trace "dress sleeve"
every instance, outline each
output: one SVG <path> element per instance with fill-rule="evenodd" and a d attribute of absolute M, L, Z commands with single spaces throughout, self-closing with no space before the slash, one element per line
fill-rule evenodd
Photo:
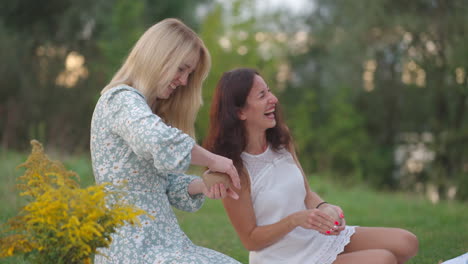
<path fill-rule="evenodd" d="M 170 204 L 176 208 L 180 210 L 190 212 L 194 212 L 198 210 L 203 204 L 205 200 L 205 196 L 202 194 L 193 195 L 193 196 L 188 193 L 188 185 L 194 180 L 199 178 L 198 176 L 182 174 L 169 174 L 167 178 L 168 178 L 168 185 L 166 191 Z"/>
<path fill-rule="evenodd" d="M 121 137 L 137 155 L 146 159 L 153 159 L 155 168 L 161 173 L 182 173 L 188 168 L 191 158 L 191 151 L 195 143 L 191 137 L 180 130 L 166 125 L 163 120 L 152 112 L 143 96 L 135 91 L 127 89 L 117 89 L 110 95 L 107 106 L 110 120 L 111 120 L 111 131 Z"/>

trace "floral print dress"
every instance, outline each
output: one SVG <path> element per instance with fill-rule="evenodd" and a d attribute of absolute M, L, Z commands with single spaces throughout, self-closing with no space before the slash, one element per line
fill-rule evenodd
<path fill-rule="evenodd" d="M 191 212 L 198 210 L 204 202 L 203 193 L 192 197 L 187 190 L 189 183 L 199 177 L 183 174 L 190 164 L 191 150 L 195 143 L 193 139 L 178 129 L 168 126 L 156 115 L 152 113 L 143 95 L 133 88 L 125 85 L 120 85 L 104 93 L 99 100 L 94 111 L 91 126 L 91 140 L 90 144 L 93 168 L 96 183 L 110 182 L 118 185 L 127 181 L 128 200 L 155 217 L 154 221 L 146 216 L 141 217 L 141 227 L 127 225 L 119 229 L 114 235 L 110 248 L 98 249 L 106 256 L 96 255 L 95 264 L 110 263 L 192 263 L 240 263 L 233 259 L 213 250 L 194 245 L 180 228 L 172 207 Z"/>

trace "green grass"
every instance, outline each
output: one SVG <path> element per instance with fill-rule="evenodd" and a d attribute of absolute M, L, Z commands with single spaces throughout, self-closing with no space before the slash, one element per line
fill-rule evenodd
<path fill-rule="evenodd" d="M 348 188 L 323 182 L 316 176 L 310 179 L 313 189 L 329 202 L 340 205 L 345 212 L 347 224 L 362 226 L 375 226 L 398 227 L 410 230 L 419 238 L 420 248 L 418 256 L 408 262 L 414 264 L 430 264 L 455 257 L 468 251 L 468 204 L 451 201 L 445 201 L 434 205 L 423 198 L 401 193 L 380 193 L 361 186 Z M 202 209 L 195 213 L 177 212 L 182 227 L 195 244 L 211 248 L 225 253 L 244 263 L 248 263 L 248 253 L 242 247 L 224 212 L 221 202 L 208 200 Z"/>
<path fill-rule="evenodd" d="M 419 196 L 401 193 L 377 192 L 362 186 L 345 187 L 321 180 L 317 175 L 310 179 L 313 190 L 317 191 L 327 201 L 340 205 L 344 210 L 348 225 L 401 227 L 410 230 L 418 236 L 420 243 L 419 255 L 408 263 L 412 264 L 434 264 L 468 252 L 468 204 L 454 201 L 445 201 L 437 204 L 433 204 Z M 220 201 L 212 200 L 207 200 L 203 208 L 195 213 L 176 211 L 180 224 L 183 229 L 195 244 L 219 251 L 231 256 L 243 263 L 248 263 L 248 253 L 241 244 L 225 213 Z M 0 212 L 0 223 L 4 223 L 9 218 L 16 214 L 19 207 L 24 204 L 24 200 L 18 196 L 15 186 L 16 179 L 24 170 L 14 168 L 25 160 L 26 155 L 13 152 L 0 152 Z M 67 157 L 51 155 L 53 159 L 59 159 L 64 162 L 67 167 L 77 172 L 81 177 L 83 187 L 93 183 L 92 172 L 88 155 Z M 25 263 L 19 258 L 0 259 L 0 263 Z"/>

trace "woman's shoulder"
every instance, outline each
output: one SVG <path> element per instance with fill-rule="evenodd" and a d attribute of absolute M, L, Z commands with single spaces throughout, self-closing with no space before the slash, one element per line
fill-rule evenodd
<path fill-rule="evenodd" d="M 102 94 L 101 97 L 105 97 L 109 98 L 127 96 L 137 96 L 142 98 L 146 98 L 145 97 L 141 92 L 134 88 L 126 84 L 120 84 L 116 86 L 112 88 L 111 88 Z"/>
<path fill-rule="evenodd" d="M 130 112 L 135 112 L 136 109 L 140 109 L 145 112 L 150 110 L 146 99 L 142 93 L 129 85 L 122 84 L 111 88 L 104 92 L 100 97 L 96 105 L 96 111 L 113 112 L 117 112 L 123 109 L 134 109 Z"/>
<path fill-rule="evenodd" d="M 112 106 L 118 106 L 133 105 L 137 104 L 142 106 L 147 105 L 145 96 L 141 92 L 134 88 L 125 84 L 121 84 L 116 86 L 109 89 L 102 94 L 99 99 L 97 105 L 105 107 Z"/>

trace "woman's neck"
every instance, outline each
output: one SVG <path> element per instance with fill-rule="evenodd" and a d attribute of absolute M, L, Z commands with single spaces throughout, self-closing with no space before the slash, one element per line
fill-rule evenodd
<path fill-rule="evenodd" d="M 247 140 L 247 144 L 244 151 L 250 154 L 260 154 L 266 151 L 268 144 L 266 138 L 266 133 L 264 132 L 262 133 L 258 133 L 252 134 L 254 133 L 249 133 Z"/>

